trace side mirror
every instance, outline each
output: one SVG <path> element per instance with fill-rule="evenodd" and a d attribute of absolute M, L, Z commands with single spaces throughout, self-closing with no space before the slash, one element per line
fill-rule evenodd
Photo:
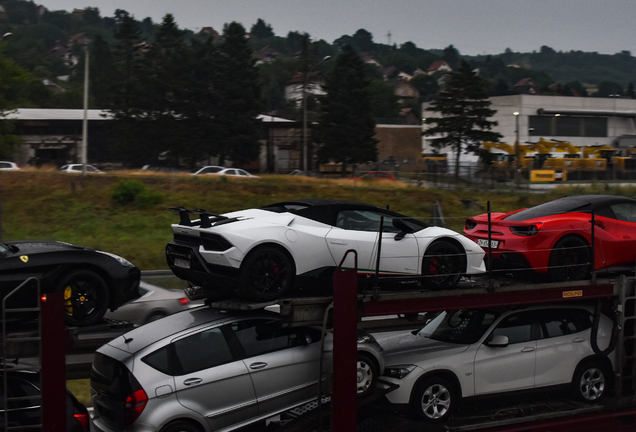
<path fill-rule="evenodd" d="M 394 238 L 397 242 L 398 241 L 405 237 L 406 234 L 414 232 L 413 228 L 403 221 L 402 219 L 397 218 L 392 220 L 392 223 L 394 227 L 400 231 Z"/>
<path fill-rule="evenodd" d="M 495 347 L 505 347 L 509 345 L 509 340 L 508 336 L 502 335 L 497 335 L 490 338 L 492 339 L 485 344 L 489 347 L 497 348 Z"/>

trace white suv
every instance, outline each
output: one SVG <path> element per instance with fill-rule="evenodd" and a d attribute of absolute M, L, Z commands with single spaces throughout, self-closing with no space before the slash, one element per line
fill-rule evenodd
<path fill-rule="evenodd" d="M 376 335 L 376 340 L 384 347 L 386 366 L 384 380 L 400 386 L 386 395 L 389 402 L 408 409 L 419 418 L 433 422 L 447 420 L 463 398 L 562 385 L 570 385 L 576 397 L 587 402 L 596 402 L 608 392 L 613 372 L 613 362 L 607 355 L 612 329 L 612 322 L 605 314 L 600 316 L 597 337 L 597 355 L 591 346 L 593 322 L 592 308 L 584 306 L 557 305 L 553 306 L 535 306 L 514 310 L 499 308 L 449 311 L 440 313 L 420 330 L 410 334 Z"/>

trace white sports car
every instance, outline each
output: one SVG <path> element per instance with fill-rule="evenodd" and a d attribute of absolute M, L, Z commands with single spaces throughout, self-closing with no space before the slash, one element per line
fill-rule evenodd
<path fill-rule="evenodd" d="M 343 268 L 356 268 L 362 280 L 377 273 L 380 279 L 422 284 L 433 289 L 451 288 L 457 285 L 462 276 L 485 272 L 484 252 L 479 246 L 462 235 L 448 229 L 428 225 L 415 219 L 370 205 L 353 202 L 317 199 L 307 199 L 277 203 L 258 209 L 249 209 L 218 215 L 199 210 L 176 209 L 180 214 L 180 223 L 172 225 L 174 240 L 166 246 L 167 261 L 174 274 L 207 292 L 220 294 L 235 291 L 242 297 L 254 301 L 269 301 L 282 297 L 294 287 L 321 280 L 330 281 L 334 270 L 340 263 Z M 197 213 L 201 219 L 190 221 L 190 213 Z M 343 259 L 348 250 L 355 250 L 356 254 L 349 254 Z"/>

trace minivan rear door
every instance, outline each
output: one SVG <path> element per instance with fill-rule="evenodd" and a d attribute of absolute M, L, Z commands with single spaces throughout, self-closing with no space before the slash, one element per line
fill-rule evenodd
<path fill-rule="evenodd" d="M 225 338 L 221 327 L 213 327 L 172 341 L 175 356 L 181 367 L 181 373 L 174 378 L 178 401 L 184 406 L 206 417 L 212 429 L 215 430 L 233 425 L 247 420 L 257 415 L 256 397 L 248 369 L 240 359 L 236 359 Z"/>

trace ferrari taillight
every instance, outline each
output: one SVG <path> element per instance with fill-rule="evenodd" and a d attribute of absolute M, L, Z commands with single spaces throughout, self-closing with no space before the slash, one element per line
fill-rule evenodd
<path fill-rule="evenodd" d="M 517 235 L 524 236 L 533 236 L 537 234 L 542 227 L 542 223 L 535 223 L 535 224 L 523 226 L 511 226 L 510 229 L 512 233 Z"/>

